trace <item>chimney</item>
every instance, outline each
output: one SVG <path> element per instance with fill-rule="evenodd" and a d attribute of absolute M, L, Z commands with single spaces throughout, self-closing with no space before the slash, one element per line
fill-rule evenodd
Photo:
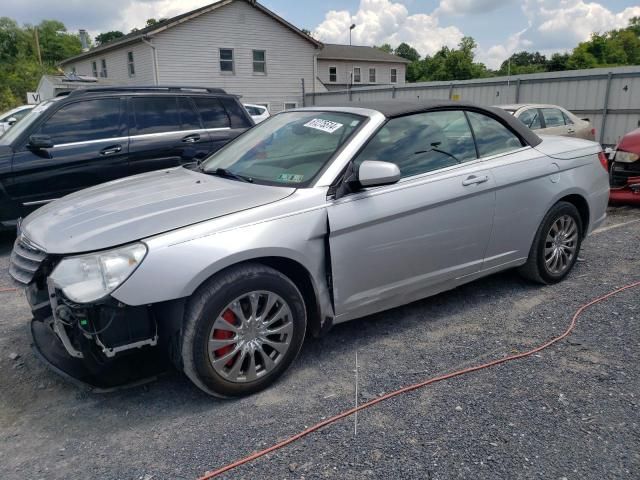
<path fill-rule="evenodd" d="M 83 53 L 89 50 L 89 39 L 87 31 L 84 29 L 80 29 L 79 32 L 79 36 L 81 44 L 82 49 Z"/>

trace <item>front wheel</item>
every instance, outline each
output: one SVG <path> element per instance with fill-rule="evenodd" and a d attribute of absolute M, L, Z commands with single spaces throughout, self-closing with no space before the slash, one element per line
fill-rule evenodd
<path fill-rule="evenodd" d="M 290 365 L 301 349 L 306 329 L 306 318 L 304 301 L 298 289 L 287 277 L 272 268 L 256 264 L 234 267 L 213 278 L 194 293 L 187 306 L 185 317 L 185 326 L 182 342 L 182 357 L 184 373 L 200 388 L 211 395 L 222 397 L 241 396 L 259 391 L 274 382 Z"/>
<path fill-rule="evenodd" d="M 526 264 L 518 269 L 523 276 L 538 283 L 549 284 L 557 283 L 566 277 L 573 267 L 577 259 L 580 250 L 583 233 L 583 227 L 581 218 L 577 209 L 573 204 L 566 202 L 557 202 L 546 215 L 537 231 Z"/>

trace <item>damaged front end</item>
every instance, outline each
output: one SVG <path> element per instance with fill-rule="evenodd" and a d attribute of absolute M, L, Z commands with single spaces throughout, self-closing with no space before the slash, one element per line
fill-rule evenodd
<path fill-rule="evenodd" d="M 121 249 L 115 256 L 113 251 L 69 257 L 48 254 L 21 234 L 15 242 L 11 258 L 10 273 L 14 280 L 26 286 L 25 293 L 33 312 L 32 331 L 36 353 L 56 371 L 95 390 L 109 390 L 151 379 L 167 368 L 166 354 L 159 352 L 159 323 L 156 306 L 128 306 L 111 297 L 110 293 L 125 280 L 135 268 L 131 263 L 141 261 L 141 255 Z"/>

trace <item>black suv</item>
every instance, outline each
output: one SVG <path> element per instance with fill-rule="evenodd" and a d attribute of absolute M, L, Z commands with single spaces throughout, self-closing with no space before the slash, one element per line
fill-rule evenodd
<path fill-rule="evenodd" d="M 138 173 L 196 162 L 203 159 L 253 125 L 253 121 L 236 96 L 227 94 L 221 89 L 189 87 L 105 87 L 76 90 L 42 103 L 0 138 L 0 224 L 4 227 L 12 227 L 18 218 L 23 217 L 43 204 L 80 189 Z"/>

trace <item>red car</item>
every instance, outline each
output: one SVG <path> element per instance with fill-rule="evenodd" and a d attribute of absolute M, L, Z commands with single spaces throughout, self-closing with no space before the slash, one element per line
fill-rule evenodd
<path fill-rule="evenodd" d="M 640 128 L 627 133 L 618 144 L 610 165 L 610 182 L 611 186 L 610 195 L 610 202 L 615 203 L 630 203 L 640 205 Z"/>

